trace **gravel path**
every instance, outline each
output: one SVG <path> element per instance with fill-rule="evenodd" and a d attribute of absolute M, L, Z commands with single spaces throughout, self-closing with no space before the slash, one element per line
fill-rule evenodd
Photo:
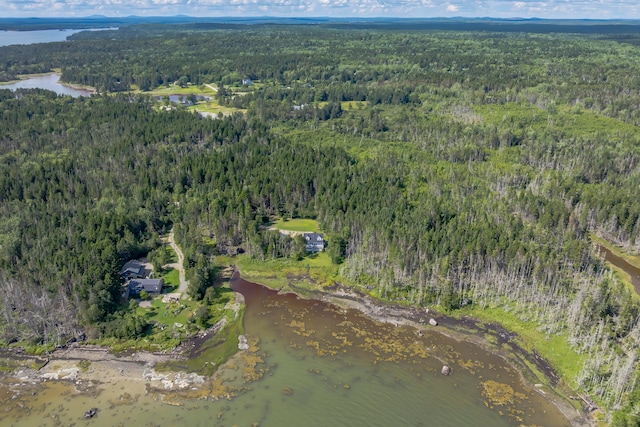
<path fill-rule="evenodd" d="M 179 287 L 177 293 L 180 294 L 182 299 L 186 298 L 188 296 L 186 294 L 188 286 L 188 282 L 186 281 L 184 267 L 183 269 L 184 256 L 181 250 L 175 242 L 173 228 L 167 237 L 167 241 L 176 254 L 178 259 L 176 263 L 167 264 L 169 265 L 167 266 L 178 270 L 179 274 Z"/>

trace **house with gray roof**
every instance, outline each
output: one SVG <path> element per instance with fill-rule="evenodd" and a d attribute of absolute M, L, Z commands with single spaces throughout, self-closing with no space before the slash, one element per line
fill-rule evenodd
<path fill-rule="evenodd" d="M 156 295 L 162 293 L 163 283 L 163 279 L 162 278 L 158 279 L 133 279 L 129 281 L 129 289 L 131 294 L 139 295 L 143 290 L 151 295 Z"/>
<path fill-rule="evenodd" d="M 125 280 L 137 278 L 141 278 L 145 277 L 145 269 L 144 264 L 136 260 L 130 260 L 124 265 L 120 272 L 120 276 Z"/>
<path fill-rule="evenodd" d="M 306 251 L 312 253 L 319 252 L 323 251 L 325 246 L 325 242 L 323 234 L 317 233 L 304 233 L 303 236 L 306 242 Z"/>

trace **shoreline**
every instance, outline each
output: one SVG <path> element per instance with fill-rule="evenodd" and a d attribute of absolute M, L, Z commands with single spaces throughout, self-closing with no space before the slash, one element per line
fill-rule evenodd
<path fill-rule="evenodd" d="M 25 396 L 37 392 L 38 384 L 50 382 L 66 383 L 83 393 L 93 393 L 101 385 L 120 386 L 128 383 L 145 393 L 152 391 L 178 391 L 201 387 L 214 378 L 215 373 L 210 378 L 177 370 L 156 372 L 155 367 L 159 364 L 184 358 L 202 337 L 196 336 L 167 353 L 156 353 L 144 351 L 115 354 L 107 347 L 74 343 L 55 350 L 45 357 L 27 355 L 14 350 L 4 350 L 4 356 L 20 362 L 20 366 L 3 375 L 7 380 L 22 385 L 15 390 L 16 395 Z M 347 309 L 353 309 L 378 322 L 415 328 L 420 335 L 424 331 L 435 332 L 459 341 L 470 342 L 500 357 L 516 369 L 525 386 L 541 395 L 556 407 L 573 427 L 593 427 L 595 422 L 586 410 L 580 411 L 569 402 L 569 397 L 558 392 L 559 378 L 551 366 L 534 353 L 527 352 L 513 341 L 516 336 L 496 324 L 482 324 L 470 318 L 458 319 L 440 314 L 378 300 L 341 285 L 336 285 L 324 290 L 309 291 L 289 283 L 288 287 L 276 290 L 285 293 L 294 293 L 300 297 L 316 299 Z M 539 374 L 545 375 L 545 385 L 536 383 Z M 535 365 L 538 372 L 532 371 L 527 362 Z M 234 277 L 241 277 L 237 269 Z M 437 325 L 430 324 L 431 319 L 436 321 Z M 487 337 L 493 337 L 496 342 L 490 341 Z M 230 360 L 238 356 L 239 350 Z"/>
<path fill-rule="evenodd" d="M 57 75 L 61 78 L 61 70 L 55 70 L 49 72 L 43 73 L 27 74 L 23 74 L 17 75 L 18 79 L 14 80 L 0 82 L 0 90 L 4 86 L 13 84 L 28 80 L 32 78 L 42 77 L 52 75 Z M 89 92 L 89 95 L 96 94 L 98 93 L 94 87 L 78 84 L 64 82 L 58 79 L 58 83 L 61 85 L 72 89 Z"/>
<path fill-rule="evenodd" d="M 477 320 L 467 317 L 459 319 L 438 313 L 431 313 L 428 309 L 420 310 L 416 308 L 378 300 L 339 284 L 334 285 L 326 290 L 319 289 L 311 290 L 297 287 L 290 282 L 288 287 L 274 290 L 285 293 L 290 292 L 302 298 L 318 299 L 346 309 L 353 309 L 378 322 L 392 324 L 398 327 L 407 326 L 417 329 L 418 333 L 425 331 L 439 333 L 458 341 L 470 342 L 500 357 L 516 369 L 522 381 L 527 387 L 541 395 L 555 406 L 574 427 L 594 427 L 596 422 L 583 407 L 582 412 L 569 402 L 571 398 L 579 399 L 579 396 L 563 396 L 558 390 L 561 379 L 552 367 L 536 353 L 531 354 L 513 341 L 517 336 L 497 324 L 482 324 Z M 537 373 L 527 366 L 527 362 L 535 366 L 539 374 L 544 375 L 549 384 L 539 384 L 530 377 L 538 378 Z M 488 334 L 496 339 L 496 344 L 489 341 L 484 334 Z M 428 322 L 432 319 L 438 323 L 434 326 Z M 504 345 L 509 346 L 507 350 L 500 348 Z"/>

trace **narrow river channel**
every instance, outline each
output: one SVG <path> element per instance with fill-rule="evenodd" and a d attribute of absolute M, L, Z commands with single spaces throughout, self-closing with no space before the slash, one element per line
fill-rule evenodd
<path fill-rule="evenodd" d="M 562 427 L 571 425 L 558 410 L 539 393 L 523 385 L 517 372 L 502 359 L 472 344 L 456 341 L 436 332 L 419 333 L 413 328 L 377 323 L 355 310 L 345 309 L 319 301 L 302 299 L 292 294 L 283 295 L 259 285 L 236 278 L 232 283 L 233 290 L 243 294 L 246 302 L 245 332 L 251 346 L 220 369 L 214 380 L 195 390 L 179 394 L 151 390 L 132 376 L 131 381 L 110 382 L 105 364 L 105 382 L 93 388 L 79 387 L 77 383 L 60 381 L 38 384 L 34 396 L 24 394 L 13 401 L 9 396 L 16 389 L 6 386 L 0 389 L 4 412 L 0 414 L 0 425 L 33 426 L 117 426 L 335 426 L 413 426 L 456 427 L 545 426 Z M 93 406 L 99 410 L 94 418 L 82 419 L 82 413 Z M 452 374 L 446 377 L 440 373 L 443 363 L 452 367 Z"/>
<path fill-rule="evenodd" d="M 637 267 L 631 264 L 621 257 L 617 256 L 607 248 L 598 244 L 598 252 L 603 256 L 605 260 L 609 262 L 615 266 L 621 269 L 631 277 L 631 282 L 634 288 L 636 293 L 640 295 L 640 268 Z"/>

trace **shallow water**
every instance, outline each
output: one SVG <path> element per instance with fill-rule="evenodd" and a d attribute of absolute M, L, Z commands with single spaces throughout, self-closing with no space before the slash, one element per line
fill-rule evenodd
<path fill-rule="evenodd" d="M 346 310 L 318 301 L 301 299 L 292 294 L 280 295 L 263 287 L 236 279 L 232 287 L 244 295 L 246 300 L 245 329 L 252 349 L 231 361 L 207 387 L 208 393 L 223 397 L 217 402 L 197 391 L 188 399 L 168 392 L 147 392 L 142 382 L 104 384 L 95 389 L 77 392 L 65 382 L 54 382 L 38 386 L 38 393 L 11 400 L 2 398 L 4 412 L 0 413 L 0 425 L 43 425 L 139 426 L 148 425 L 173 426 L 394 426 L 458 426 L 491 427 L 529 425 L 562 427 L 570 425 L 555 408 L 537 393 L 524 387 L 517 373 L 500 358 L 470 344 L 458 342 L 434 332 L 419 336 L 414 329 L 377 323 L 352 310 Z M 89 420 L 82 419 L 82 413 L 90 407 L 98 407 L 98 416 Z M 452 367 L 452 376 L 443 376 L 440 372 L 443 362 Z M 183 404 L 175 407 L 162 403 L 162 399 Z M 226 394 L 235 395 L 231 400 L 226 400 Z"/>

